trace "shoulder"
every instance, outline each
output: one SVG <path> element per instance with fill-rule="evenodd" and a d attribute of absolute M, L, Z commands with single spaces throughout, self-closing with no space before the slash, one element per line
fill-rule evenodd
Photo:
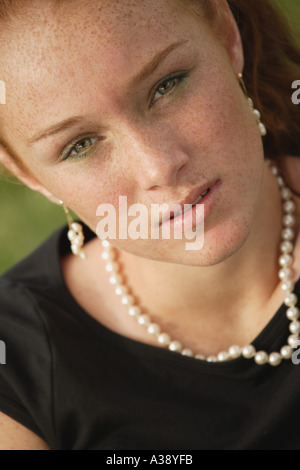
<path fill-rule="evenodd" d="M 34 339 L 40 337 L 43 329 L 41 311 L 39 299 L 45 296 L 46 292 L 51 290 L 55 284 L 58 255 L 56 256 L 58 242 L 61 230 L 57 231 L 30 254 L 6 272 L 0 278 L 0 320 L 2 341 L 4 335 L 14 347 L 22 347 L 26 342 L 26 338 L 33 340 L 33 344 L 37 343 Z M 11 341 L 14 339 L 18 341 Z"/>
<path fill-rule="evenodd" d="M 40 377 L 48 374 L 52 364 L 52 347 L 47 318 L 37 301 L 34 294 L 28 288 L 21 284 L 5 278 L 0 278 L 0 336 L 1 344 L 5 351 L 5 362 L 6 366 L 0 369 L 0 376 L 5 378 L 7 384 L 16 390 L 21 386 L 35 382 L 37 372 Z M 43 371 L 41 370 L 39 364 L 43 364 Z M 19 381 L 21 376 L 23 384 Z M 2 391 L 1 385 L 0 387 L 0 395 Z M 0 385 L 4 384 L 0 380 Z"/>
<path fill-rule="evenodd" d="M 23 425 L 36 435 L 43 439 L 45 435 L 52 437 L 52 425 L 48 423 L 45 411 L 52 407 L 52 383 L 51 372 L 53 368 L 53 362 L 51 342 L 44 316 L 36 304 L 34 296 L 26 286 L 3 276 L 0 280 L 0 339 L 2 346 L 0 365 L 0 411 L 9 417 L 0 419 L 0 437 L 1 429 L 5 429 L 5 435 L 9 432 L 13 435 L 13 429 L 6 420 L 10 418 Z M 14 432 L 21 432 L 18 424 L 12 422 L 12 426 L 17 426 Z M 10 444 L 1 438 L 1 443 L 6 445 Z"/>
<path fill-rule="evenodd" d="M 2 338 L 5 334 L 10 337 L 17 334 L 21 337 L 21 332 L 27 335 L 34 326 L 34 331 L 36 334 L 36 328 L 40 328 L 40 321 L 37 321 L 38 318 L 34 295 L 26 286 L 27 285 L 5 277 L 1 277 L 0 280 L 0 311 L 1 333 Z M 13 328 L 17 326 L 18 327 L 17 331 Z"/>
<path fill-rule="evenodd" d="M 18 316 L 22 316 L 26 315 L 34 318 L 35 314 L 47 309 L 47 304 L 52 301 L 60 299 L 59 292 L 62 286 L 60 258 L 62 253 L 69 247 L 64 245 L 67 231 L 67 226 L 63 226 L 57 230 L 46 240 L 31 253 L 3 274 L 0 278 L 0 317 L 10 312 L 12 321 L 14 317 L 13 312 Z"/>
<path fill-rule="evenodd" d="M 0 393 L 16 402 L 15 394 L 26 396 L 26 388 L 35 389 L 37 381 L 41 379 L 46 385 L 52 364 L 52 345 L 47 314 L 51 309 L 50 301 L 53 296 L 55 281 L 55 259 L 53 255 L 57 241 L 55 237 L 59 234 L 55 233 L 32 253 L 0 277 L 0 338 L 2 346 L 5 345 L 6 363 L 5 367 L 0 367 Z"/>
<path fill-rule="evenodd" d="M 82 321 L 74 313 L 77 307 L 68 295 L 62 277 L 61 257 L 71 250 L 67 236 L 68 227 L 66 226 L 58 230 L 31 254 L 0 277 L 0 340 L 4 346 L 5 360 L 4 365 L 0 365 L 0 442 L 2 437 L 1 427 L 11 431 L 15 423 L 7 420 L 12 419 L 34 433 L 32 444 L 42 446 L 46 441 L 52 449 L 58 447 L 54 409 L 61 410 L 55 398 L 54 390 L 61 386 L 64 390 L 73 374 L 68 372 L 79 365 L 74 358 L 74 351 L 78 352 L 76 358 L 81 359 L 81 351 L 78 347 L 78 339 L 86 331 L 87 342 L 89 338 L 89 329 L 82 326 Z M 26 431 L 24 438 L 28 439 L 29 433 Z M 8 442 L 5 446 L 15 445 Z"/>

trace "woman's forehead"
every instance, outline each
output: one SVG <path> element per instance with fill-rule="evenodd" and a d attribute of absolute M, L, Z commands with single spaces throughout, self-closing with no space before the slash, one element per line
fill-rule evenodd
<path fill-rule="evenodd" d="M 128 0 L 118 1 L 107 1 L 101 2 L 101 9 L 97 9 L 98 0 L 91 0 L 87 2 L 82 2 L 77 9 L 66 8 L 60 11 L 59 16 L 47 7 L 39 13 L 38 17 L 33 16 L 21 18 L 9 32 L 0 34 L 0 48 L 2 43 L 0 62 L 1 78 L 5 76 L 18 86 L 29 84 L 34 90 L 45 73 L 59 77 L 66 70 L 71 74 L 79 74 L 96 66 L 99 73 L 110 67 L 117 73 L 121 73 L 123 65 L 136 62 L 140 58 L 147 58 L 148 54 L 166 46 L 174 39 L 185 39 L 186 34 L 190 33 L 189 16 L 178 15 L 182 10 L 176 11 L 177 0 L 150 0 L 145 2 Z M 151 9 L 144 6 L 151 2 Z M 128 3 L 128 10 L 124 7 Z M 121 15 L 126 10 L 126 15 Z"/>
<path fill-rule="evenodd" d="M 75 10 L 68 14 L 69 8 L 62 9 L 59 17 L 48 9 L 48 18 L 44 10 L 37 21 L 29 21 L 24 16 L 25 27 L 15 29 L 11 40 L 0 60 L 0 66 L 4 73 L 4 80 L 7 84 L 9 108 L 4 111 L 17 117 L 18 132 L 27 134 L 26 127 L 34 129 L 41 118 L 39 110 L 48 112 L 48 121 L 51 120 L 51 109 L 53 109 L 54 118 L 61 105 L 58 101 L 63 95 L 64 101 L 77 97 L 78 103 L 88 95 L 94 93 L 94 88 L 102 84 L 104 94 L 117 85 L 118 80 L 128 79 L 158 52 L 176 42 L 184 41 L 192 35 L 189 16 L 181 16 L 174 6 L 178 3 L 170 0 L 151 0 L 151 10 L 145 8 L 145 2 L 124 1 L 102 2 L 101 10 L 97 8 L 98 1 L 84 2 Z M 121 17 L 125 10 L 128 14 Z M 124 4 L 128 4 L 127 11 Z"/>

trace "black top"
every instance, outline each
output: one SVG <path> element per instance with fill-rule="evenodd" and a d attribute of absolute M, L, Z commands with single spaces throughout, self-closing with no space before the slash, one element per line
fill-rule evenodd
<path fill-rule="evenodd" d="M 255 365 L 253 360 L 239 358 L 226 363 L 209 363 L 126 338 L 106 328 L 86 313 L 70 294 L 63 279 L 60 257 L 70 251 L 66 226 L 57 231 L 32 254 L 0 278 L 0 339 L 6 343 L 7 365 L 0 365 L 0 410 L 29 428 L 47 442 L 53 450 L 90 450 L 94 449 L 117 450 L 192 450 L 196 449 L 213 450 L 229 449 L 242 450 L 300 450 L 300 367 L 287 360 L 277 367 Z M 286 308 L 283 304 L 273 318 L 253 343 L 258 350 L 277 351 L 285 344 L 289 334 Z M 84 225 L 86 240 L 92 239 L 95 235 Z M 296 291 L 300 297 L 300 278 L 296 286 Z"/>

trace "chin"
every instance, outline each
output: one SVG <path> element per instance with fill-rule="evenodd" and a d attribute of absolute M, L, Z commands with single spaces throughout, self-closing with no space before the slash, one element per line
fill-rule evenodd
<path fill-rule="evenodd" d="M 241 250 L 245 249 L 251 243 L 251 235 L 254 225 L 254 210 L 249 207 L 247 212 L 244 208 L 232 207 L 230 211 L 226 213 L 223 206 L 219 212 L 212 218 L 204 224 L 204 233 L 203 246 L 199 249 L 186 249 L 186 246 L 195 241 L 195 238 L 190 240 L 183 237 L 179 240 L 173 239 L 128 240 L 118 243 L 118 248 L 134 255 L 144 258 L 165 263 L 172 263 L 182 265 L 204 267 L 218 265 L 236 254 Z"/>
<path fill-rule="evenodd" d="M 241 250 L 245 249 L 247 242 L 250 242 L 250 238 L 252 225 L 251 221 L 243 219 L 227 221 L 216 225 L 205 232 L 203 247 L 199 250 L 185 250 L 185 240 L 174 240 L 164 241 L 165 245 L 161 245 L 155 253 L 153 258 L 153 253 L 148 257 L 160 261 L 192 266 L 197 266 L 201 267 L 218 265 L 236 254 Z"/>

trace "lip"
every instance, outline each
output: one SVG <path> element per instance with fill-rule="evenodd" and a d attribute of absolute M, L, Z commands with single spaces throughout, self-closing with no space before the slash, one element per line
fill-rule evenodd
<path fill-rule="evenodd" d="M 168 211 L 162 216 L 159 226 L 167 222 L 173 223 L 171 222 L 177 218 L 184 217 L 192 208 L 192 206 L 203 193 L 208 189 L 211 189 L 205 197 L 206 198 L 208 196 L 212 189 L 220 180 L 213 180 L 212 182 L 206 183 L 200 187 L 199 187 L 194 190 L 184 199 L 182 201 L 172 205 Z M 170 219 L 170 214 L 173 208 L 175 212 L 175 216 L 178 211 L 178 206 L 182 207 L 181 208 L 181 214 Z M 184 211 L 185 208 L 184 205 L 191 205 L 191 208 Z"/>

